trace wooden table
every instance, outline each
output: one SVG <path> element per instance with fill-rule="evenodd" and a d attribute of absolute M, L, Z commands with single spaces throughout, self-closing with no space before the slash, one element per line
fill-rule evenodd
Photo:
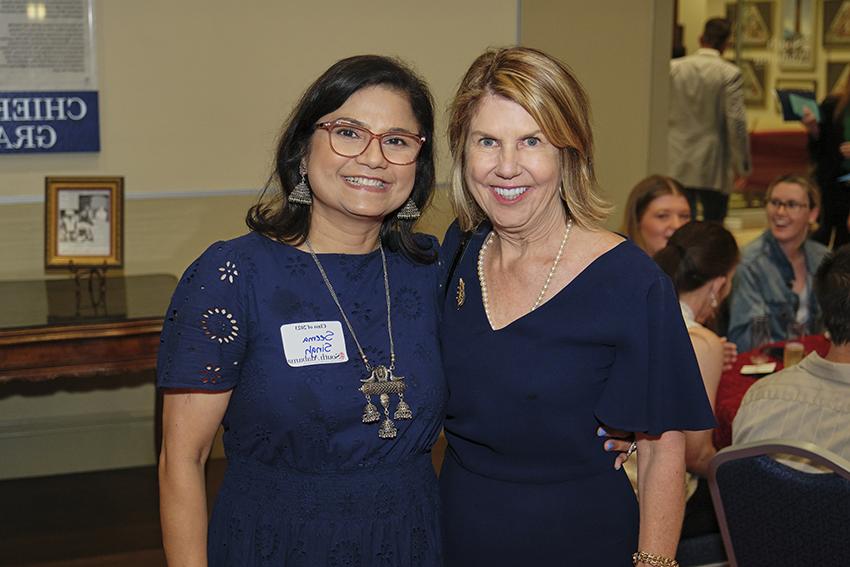
<path fill-rule="evenodd" d="M 85 281 L 78 288 L 73 279 L 0 282 L 0 383 L 18 380 L 37 381 L 110 375 L 154 369 L 163 317 L 177 280 L 170 274 L 105 278 L 102 288 L 96 284 L 92 290 Z"/>

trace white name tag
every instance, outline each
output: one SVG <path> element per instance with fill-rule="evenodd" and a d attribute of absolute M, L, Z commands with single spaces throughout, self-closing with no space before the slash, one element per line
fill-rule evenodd
<path fill-rule="evenodd" d="M 346 346 L 340 321 L 315 321 L 281 325 L 280 330 L 287 364 L 292 367 L 297 367 L 320 364 L 344 363 L 348 361 Z"/>

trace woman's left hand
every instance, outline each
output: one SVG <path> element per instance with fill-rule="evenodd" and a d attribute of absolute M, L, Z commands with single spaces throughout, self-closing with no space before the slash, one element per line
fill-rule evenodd
<path fill-rule="evenodd" d="M 724 372 L 732 369 L 737 359 L 738 354 L 737 345 L 729 340 L 725 336 L 720 338 L 723 348 L 723 362 L 722 369 Z"/>
<path fill-rule="evenodd" d="M 619 470 L 635 450 L 634 444 L 635 440 L 634 433 L 608 428 L 599 427 L 596 434 L 600 437 L 604 437 L 603 448 L 606 452 L 613 452 L 618 453 L 613 464 L 615 470 Z"/>

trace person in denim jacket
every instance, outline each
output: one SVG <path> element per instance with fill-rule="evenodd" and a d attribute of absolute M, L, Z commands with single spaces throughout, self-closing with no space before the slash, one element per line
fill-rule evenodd
<path fill-rule="evenodd" d="M 754 317 L 767 316 L 769 323 L 770 341 L 785 340 L 789 325 L 797 324 L 808 333 L 820 332 L 821 326 L 820 308 L 812 290 L 812 276 L 829 250 L 825 246 L 807 238 L 818 216 L 821 197 L 816 186 L 806 176 L 784 175 L 773 181 L 768 188 L 766 195 L 766 213 L 769 229 L 743 249 L 741 262 L 734 279 L 730 309 L 729 340 L 736 343 L 740 352 L 758 347 L 751 342 L 751 323 Z"/>

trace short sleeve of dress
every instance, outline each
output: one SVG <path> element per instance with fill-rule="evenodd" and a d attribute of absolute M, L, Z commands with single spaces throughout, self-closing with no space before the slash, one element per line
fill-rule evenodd
<path fill-rule="evenodd" d="M 671 430 L 700 430 L 713 428 L 715 423 L 695 356 L 671 282 L 666 276 L 660 275 L 648 286 L 639 291 L 630 304 L 618 343 L 614 362 L 601 397 L 595 409 L 596 416 L 602 423 L 615 428 L 655 435 Z"/>
<path fill-rule="evenodd" d="M 184 273 L 177 286 L 164 320 L 157 366 L 157 385 L 162 388 L 220 391 L 231 389 L 237 384 L 246 348 L 248 312 L 245 290 L 248 286 L 240 267 L 240 262 L 230 242 L 218 242 L 209 247 Z"/>

